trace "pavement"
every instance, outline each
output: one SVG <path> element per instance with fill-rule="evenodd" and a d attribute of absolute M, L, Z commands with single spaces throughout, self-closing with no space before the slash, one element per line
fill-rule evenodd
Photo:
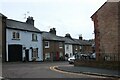
<path fill-rule="evenodd" d="M 69 66 L 65 65 L 67 66 L 58 66 L 54 68 L 62 71 L 64 71 L 76 73 L 81 73 L 91 75 L 101 76 L 108 77 L 120 78 L 120 71 L 116 70 L 112 70 L 99 68 L 89 67 L 77 67 L 73 65 Z"/>

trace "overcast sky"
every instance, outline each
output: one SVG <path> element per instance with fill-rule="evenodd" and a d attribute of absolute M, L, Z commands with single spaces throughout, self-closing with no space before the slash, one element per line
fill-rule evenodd
<path fill-rule="evenodd" d="M 26 21 L 25 16 L 26 13 L 26 17 L 31 16 L 34 18 L 35 22 L 35 27 L 36 27 L 42 31 L 49 31 L 50 28 L 56 28 L 57 34 L 57 35 L 61 36 L 65 36 L 66 33 L 70 33 L 73 38 L 78 38 L 81 33 L 83 37 L 83 39 L 93 39 L 94 37 L 93 30 L 94 32 L 94 26 L 92 21 L 90 17 L 98 10 L 98 8 L 102 6 L 107 0 L 2 0 L 0 3 L 0 13 L 4 14 L 6 16 L 10 19 L 12 19 L 24 22 Z"/>

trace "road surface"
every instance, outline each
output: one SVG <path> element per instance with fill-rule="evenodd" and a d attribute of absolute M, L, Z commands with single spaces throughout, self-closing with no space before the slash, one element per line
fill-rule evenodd
<path fill-rule="evenodd" d="M 3 63 L 3 69 L 2 67 L 3 73 L 3 77 L 10 78 L 105 78 L 103 77 L 91 75 L 87 75 L 78 73 L 73 73 L 67 72 L 56 70 L 55 71 L 54 66 L 60 66 L 58 65 L 62 66 L 66 65 L 71 66 L 73 66 L 69 64 L 70 63 L 63 61 L 65 62 L 28 62 L 24 63 L 20 62 L 14 63 L 16 62 L 10 63 Z"/>

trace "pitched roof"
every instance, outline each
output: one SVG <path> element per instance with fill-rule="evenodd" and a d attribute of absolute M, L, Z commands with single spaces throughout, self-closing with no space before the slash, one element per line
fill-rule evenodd
<path fill-rule="evenodd" d="M 55 35 L 56 34 L 52 34 L 48 32 L 43 31 L 42 34 L 43 40 L 47 40 L 58 41 L 64 41 L 66 45 L 67 44 L 78 45 L 93 45 L 91 44 L 87 41 L 76 39 L 69 38 Z"/>
<path fill-rule="evenodd" d="M 93 18 L 93 17 L 104 5 L 108 2 L 105 2 L 95 13 L 90 17 Z"/>
<path fill-rule="evenodd" d="M 28 31 L 36 32 L 40 32 L 41 31 L 32 25 L 25 23 L 27 22 L 22 22 L 10 19 L 7 19 L 6 22 L 7 28 L 16 29 Z"/>
<path fill-rule="evenodd" d="M 64 40 L 65 40 L 66 45 L 67 44 L 78 45 L 92 45 L 89 41 L 77 39 L 64 37 L 60 37 Z"/>
<path fill-rule="evenodd" d="M 47 32 L 43 31 L 42 34 L 43 40 L 47 40 L 60 41 L 64 41 L 61 37 L 57 36 L 54 34 Z"/>
<path fill-rule="evenodd" d="M 61 37 L 65 42 L 67 44 L 79 44 L 75 42 L 72 38 L 62 37 Z"/>
<path fill-rule="evenodd" d="M 1 13 L 0 12 L 0 17 L 7 17 Z"/>
<path fill-rule="evenodd" d="M 74 41 L 80 45 L 93 45 L 89 42 L 84 40 L 74 39 Z"/>

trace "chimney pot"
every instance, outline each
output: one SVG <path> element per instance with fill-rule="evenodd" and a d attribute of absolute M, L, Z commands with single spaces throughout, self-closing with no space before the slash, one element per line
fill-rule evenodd
<path fill-rule="evenodd" d="M 34 25 L 34 21 L 33 17 L 31 17 L 29 16 L 26 21 L 26 23 L 33 25 Z"/>
<path fill-rule="evenodd" d="M 70 38 L 72 38 L 70 34 L 68 32 L 65 36 L 65 37 Z"/>
<path fill-rule="evenodd" d="M 56 29 L 55 28 L 51 28 L 49 32 L 56 35 Z"/>
<path fill-rule="evenodd" d="M 82 40 L 83 38 L 81 33 L 79 36 L 79 40 Z"/>

